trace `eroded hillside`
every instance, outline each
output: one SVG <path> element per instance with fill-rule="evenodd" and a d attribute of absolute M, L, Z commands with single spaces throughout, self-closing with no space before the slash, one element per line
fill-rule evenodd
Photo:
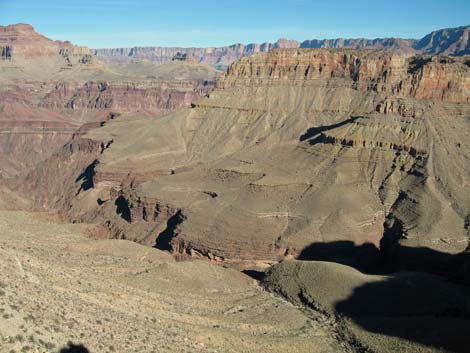
<path fill-rule="evenodd" d="M 397 246 L 424 247 L 451 253 L 462 251 L 468 247 L 468 231 L 465 225 L 469 212 L 468 173 L 470 152 L 468 142 L 470 71 L 467 57 L 409 57 L 391 52 L 281 49 L 243 59 L 231 65 L 209 97 L 193 102 L 193 107 L 159 118 L 119 118 L 76 139 L 50 160 L 41 165 L 26 178 L 27 191 L 36 195 L 36 205 L 61 209 L 69 220 L 102 223 L 110 237 L 130 239 L 184 256 L 204 256 L 220 261 L 271 263 L 289 257 L 306 256 L 314 244 L 350 241 L 356 245 L 368 243 L 389 253 L 394 266 L 406 260 L 395 261 Z M 46 183 L 52 172 L 64 177 L 52 191 Z M 81 156 L 83 145 L 93 147 Z"/>
<path fill-rule="evenodd" d="M 172 62 L 157 66 L 147 61 L 103 64 L 85 48 L 47 39 L 26 25 L 0 27 L 1 60 L 0 65 L 0 208 L 28 211 L 0 211 L 0 265 L 3 275 L 0 281 L 0 346 L 15 351 L 56 351 L 70 342 L 83 345 L 92 352 L 113 351 L 215 352 L 423 352 L 466 351 L 469 313 L 470 165 L 470 57 L 412 56 L 413 52 L 335 49 L 276 49 L 264 54 L 259 46 L 224 52 L 230 60 L 252 49 L 255 55 L 237 60 L 222 76 L 186 51 L 173 53 Z M 465 53 L 465 40 L 446 45 L 454 30 L 434 32 L 419 43 L 425 53 L 440 51 Z M 329 46 L 387 47 L 416 46 L 418 41 L 356 41 L 322 43 Z M 265 275 L 262 288 L 236 268 L 259 279 Z M 297 42 L 281 41 L 277 47 L 299 46 Z M 268 289 L 290 301 L 294 306 L 264 291 Z M 466 38 L 466 28 L 459 28 L 459 38 Z M 219 51 L 214 51 L 210 60 L 218 60 Z"/>

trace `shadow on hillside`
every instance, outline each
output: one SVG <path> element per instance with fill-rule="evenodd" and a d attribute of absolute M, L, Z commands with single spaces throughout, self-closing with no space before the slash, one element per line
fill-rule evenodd
<path fill-rule="evenodd" d="M 454 352 L 470 352 L 470 252 L 452 255 L 427 248 L 412 248 L 397 244 L 389 248 L 387 252 L 382 252 L 372 244 L 356 245 L 348 240 L 327 243 L 314 243 L 304 249 L 298 258 L 304 260 L 335 262 L 353 267 L 366 274 L 387 274 L 386 280 L 381 281 L 379 276 L 375 282 L 372 276 L 370 281 L 354 289 L 349 297 L 335 304 L 335 309 L 338 315 L 351 320 L 369 332 L 404 339 L 431 347 L 440 348 Z"/>
<path fill-rule="evenodd" d="M 335 262 L 355 268 L 360 271 L 367 274 L 390 274 L 400 271 L 409 271 L 429 273 L 444 277 L 453 282 L 468 285 L 470 285 L 470 252 L 465 252 L 457 254 L 450 254 L 423 247 L 408 247 L 397 244 L 388 247 L 386 251 L 380 251 L 374 244 L 368 243 L 360 245 L 356 245 L 351 241 L 337 241 L 326 243 L 313 243 L 302 250 L 298 257 L 298 260 Z"/>
<path fill-rule="evenodd" d="M 157 236 L 156 241 L 154 247 L 160 250 L 167 251 L 171 252 L 172 248 L 172 240 L 175 236 L 175 232 L 178 226 L 183 222 L 185 218 L 179 209 L 173 216 L 168 219 L 167 223 L 167 227 Z"/>
<path fill-rule="evenodd" d="M 334 241 L 336 242 L 318 243 L 314 243 L 303 249 L 297 258 L 300 260 L 333 262 L 353 267 L 364 273 L 382 273 L 384 270 L 382 260 L 379 249 L 373 243 L 368 243 L 358 246 L 357 246 L 351 241 Z"/>
<path fill-rule="evenodd" d="M 242 270 L 241 272 L 254 279 L 258 281 L 262 281 L 266 276 L 266 272 L 258 270 L 250 269 L 244 269 L 246 270 Z"/>
<path fill-rule="evenodd" d="M 77 345 L 70 342 L 69 342 L 67 347 L 62 348 L 59 352 L 60 353 L 90 353 L 90 352 L 84 345 L 80 344 Z"/>
<path fill-rule="evenodd" d="M 353 122 L 361 118 L 360 116 L 353 116 L 355 117 L 350 117 L 350 118 L 335 124 L 321 126 L 309 128 L 304 134 L 299 137 L 300 142 L 311 139 L 316 137 L 320 134 L 325 131 L 331 130 Z"/>
<path fill-rule="evenodd" d="M 354 289 L 349 297 L 335 304 L 335 310 L 337 314 L 352 321 L 366 331 L 378 334 L 402 339 L 451 352 L 469 352 L 470 342 L 470 297 L 469 288 L 449 282 L 443 278 L 437 276 L 421 273 L 400 272 L 392 275 L 385 280 L 366 283 Z"/>
<path fill-rule="evenodd" d="M 95 175 L 96 174 L 95 169 L 98 163 L 98 160 L 94 160 L 91 164 L 87 166 L 85 170 L 76 178 L 75 182 L 83 181 L 82 182 L 79 192 L 81 191 L 86 191 L 92 188 L 93 188 L 93 179 Z"/>

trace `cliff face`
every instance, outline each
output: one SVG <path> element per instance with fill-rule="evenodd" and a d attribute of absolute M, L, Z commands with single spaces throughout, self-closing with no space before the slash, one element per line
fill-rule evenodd
<path fill-rule="evenodd" d="M 40 56 L 53 56 L 58 51 L 58 44 L 45 37 L 40 35 L 35 32 L 32 26 L 25 24 L 17 24 L 19 25 L 0 26 L 0 45 L 2 48 L 2 59 L 10 59 L 18 55 L 28 58 L 32 58 Z"/>
<path fill-rule="evenodd" d="M 213 82 L 193 80 L 194 81 L 164 82 L 148 82 L 116 81 L 88 82 L 84 84 L 68 83 L 59 83 L 45 97 L 41 103 L 42 107 L 54 109 L 81 110 L 109 110 L 121 112 L 143 112 L 149 114 L 163 114 L 188 105 L 195 99 L 210 92 L 214 86 Z"/>
<path fill-rule="evenodd" d="M 237 44 L 225 47 L 195 48 L 161 47 L 141 47 L 127 48 L 105 49 L 92 49 L 92 54 L 105 61 L 112 62 L 128 62 L 129 60 L 136 59 L 140 60 L 144 59 L 149 60 L 157 64 L 162 64 L 170 61 L 179 53 L 192 55 L 198 62 L 214 66 L 225 66 L 242 57 L 251 55 L 260 52 L 266 52 L 275 48 L 296 48 L 301 44 L 296 41 L 280 40 L 275 43 L 251 44 L 245 45 L 241 44 Z"/>
<path fill-rule="evenodd" d="M 64 215 L 72 220 L 99 222 L 108 228 L 109 236 L 130 239 L 171 251 L 180 256 L 206 256 L 215 261 L 258 261 L 273 262 L 285 258 L 308 255 L 310 247 L 318 243 L 359 245 L 369 243 L 393 255 L 400 246 L 426 247 L 445 252 L 457 252 L 468 248 L 468 238 L 464 224 L 470 208 L 467 180 L 470 152 L 467 143 L 470 71 L 467 58 L 429 57 L 411 57 L 389 52 L 316 49 L 279 49 L 242 59 L 231 65 L 208 97 L 194 101 L 191 109 L 181 110 L 160 119 L 156 118 L 111 122 L 100 128 L 91 130 L 81 137 L 103 143 L 106 148 L 88 159 L 94 161 L 85 169 L 93 182 L 89 187 L 82 187 L 83 178 L 77 178 L 69 197 L 45 193 L 40 196 L 41 200 L 55 199 L 54 206 L 68 211 Z M 40 193 L 46 177 L 35 178 L 31 173 L 32 180 L 37 180 L 33 189 Z M 417 261 L 399 257 L 392 261 L 396 265 Z"/>
<path fill-rule="evenodd" d="M 409 55 L 428 54 L 464 55 L 469 54 L 469 26 L 452 29 L 445 29 L 436 31 L 420 39 L 381 38 L 371 39 L 360 38 L 356 39 L 347 39 L 343 38 L 333 39 L 316 39 L 301 41 L 281 39 L 274 43 L 250 44 L 246 45 L 240 44 L 216 48 L 183 48 L 161 47 L 142 47 L 107 49 L 93 49 L 92 53 L 103 61 L 121 63 L 144 59 L 160 64 L 170 61 L 177 52 L 192 54 L 198 62 L 221 67 L 226 66 L 243 57 L 278 48 L 325 48 L 342 49 L 347 48 L 357 50 L 373 49 L 380 50 L 390 50 Z"/>
<path fill-rule="evenodd" d="M 140 113 L 143 117 L 148 116 L 162 115 L 183 107 L 189 106 L 193 100 L 197 99 L 211 91 L 215 83 L 210 81 L 190 80 L 192 81 L 97 81 L 91 81 L 83 83 L 74 81 L 50 82 L 30 82 L 28 88 L 14 83 L 4 88 L 0 100 L 0 144 L 1 148 L 0 157 L 3 162 L 0 168 L 0 173 L 6 177 L 11 177 L 30 170 L 39 162 L 49 157 L 59 148 L 71 139 L 83 124 L 94 123 L 98 125 L 121 113 Z"/>
<path fill-rule="evenodd" d="M 415 57 L 409 58 L 403 55 L 389 52 L 372 51 L 361 53 L 354 51 L 315 50 L 275 50 L 266 54 L 243 59 L 235 63 L 228 68 L 226 75 L 219 80 L 218 87 L 225 88 L 242 85 L 249 81 L 263 80 L 288 81 L 302 81 L 307 84 L 321 80 L 338 81 L 356 90 L 383 93 L 399 97 L 440 100 L 464 103 L 469 101 L 470 83 L 468 77 L 469 64 L 466 58 L 432 57 Z"/>
<path fill-rule="evenodd" d="M 384 49 L 396 51 L 406 54 L 416 54 L 416 50 L 414 48 L 414 44 L 418 41 L 411 39 L 387 38 L 367 39 L 363 38 L 355 39 L 348 39 L 341 38 L 337 39 L 309 40 L 303 41 L 300 45 L 301 48 L 326 48 L 339 49 L 348 48 L 356 50 L 373 49 L 380 50 L 384 50 Z"/>

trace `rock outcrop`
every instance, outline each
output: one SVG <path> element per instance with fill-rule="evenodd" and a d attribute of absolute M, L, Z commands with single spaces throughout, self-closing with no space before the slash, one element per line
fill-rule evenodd
<path fill-rule="evenodd" d="M 128 81 L 106 81 L 96 82 L 90 81 L 83 84 L 79 84 L 72 82 L 60 82 L 44 98 L 40 106 L 44 108 L 74 110 L 96 110 L 122 112 L 140 112 L 150 114 L 164 114 L 185 106 L 189 106 L 192 101 L 210 92 L 214 86 L 213 82 L 194 80 L 190 81 L 163 82 L 153 81 L 144 82 Z"/>
<path fill-rule="evenodd" d="M 248 56 L 260 52 L 266 52 L 274 48 L 288 47 L 287 48 L 300 46 L 299 42 L 295 41 L 281 40 L 275 43 L 251 44 L 246 45 L 240 44 L 236 44 L 225 47 L 198 48 L 158 47 L 141 47 L 127 48 L 105 49 L 94 49 L 90 51 L 101 60 L 108 62 L 124 63 L 136 59 L 140 60 L 145 59 L 157 64 L 162 64 L 170 61 L 179 53 L 180 55 L 189 54 L 197 61 L 208 65 L 224 67 L 244 56 Z"/>

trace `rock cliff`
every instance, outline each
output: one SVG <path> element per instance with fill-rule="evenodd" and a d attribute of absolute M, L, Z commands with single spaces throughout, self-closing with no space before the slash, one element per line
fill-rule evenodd
<path fill-rule="evenodd" d="M 469 26 L 438 30 L 420 39 L 381 38 L 371 39 L 360 38 L 354 39 L 339 38 L 335 39 L 318 39 L 306 40 L 302 42 L 294 40 L 280 39 L 274 43 L 250 44 L 246 45 L 236 44 L 230 46 L 214 48 L 183 48 L 161 47 L 145 47 L 102 49 L 93 49 L 92 53 L 102 60 L 109 62 L 126 62 L 145 59 L 160 64 L 170 61 L 178 52 L 192 55 L 199 62 L 215 66 L 223 67 L 243 57 L 252 55 L 261 52 L 266 52 L 278 48 L 330 48 L 339 49 L 348 48 L 356 50 L 374 49 L 381 50 L 391 50 L 410 55 L 417 54 L 430 54 L 463 55 L 470 54 Z"/>

